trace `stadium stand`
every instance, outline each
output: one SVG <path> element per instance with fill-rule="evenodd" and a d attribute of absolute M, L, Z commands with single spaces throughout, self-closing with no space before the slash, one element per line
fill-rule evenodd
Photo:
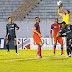
<path fill-rule="evenodd" d="M 57 14 L 57 10 L 58 8 L 57 4 L 56 4 L 58 0 L 5 0 L 0 0 L 0 20 L 3 19 L 3 20 L 7 18 L 7 17 L 11 15 L 12 17 L 12 15 L 10 14 L 15 13 L 14 11 L 16 11 L 16 15 L 17 14 L 16 16 L 18 16 L 17 12 L 18 14 L 19 12 L 18 13 L 19 10 L 22 11 L 21 9 L 25 8 L 24 7 L 24 3 L 23 2 L 25 1 L 26 3 L 25 2 L 25 7 L 29 5 L 30 2 L 30 6 L 31 5 L 33 6 L 29 9 L 28 7 L 28 12 L 26 13 L 27 10 L 23 11 L 20 15 L 24 16 L 22 17 L 25 18 L 24 21 L 28 20 L 29 22 L 29 20 L 32 21 L 34 20 L 35 16 L 39 16 L 43 21 L 46 20 L 50 20 L 50 21 L 54 20 L 55 17 L 58 17 L 60 20 L 60 22 L 62 18 Z M 70 23 L 72 20 L 71 21 L 72 18 L 72 9 L 71 11 L 72 4 L 72 0 L 63 0 L 63 9 L 66 10 L 66 9 L 70 10 Z M 41 1 L 37 4 L 35 4 L 39 1 Z M 18 11 L 15 10 L 17 10 L 18 8 Z M 21 5 L 22 3 L 22 7 Z M 15 17 L 15 15 L 13 16 Z M 35 5 L 32 5 L 33 4 Z"/>
<path fill-rule="evenodd" d="M 23 20 L 24 17 L 25 19 L 25 17 L 29 12 L 40 0 L 25 0 L 15 11 L 11 14 L 12 20 L 19 21 L 19 20 Z"/>
<path fill-rule="evenodd" d="M 35 17 L 38 16 L 41 18 L 40 26 L 41 30 L 42 37 L 49 37 L 50 35 L 50 29 L 51 25 L 54 21 L 55 20 L 53 19 L 58 17 L 59 18 L 59 22 L 61 22 L 62 19 L 57 13 L 58 8 L 57 3 L 58 0 L 41 0 L 34 6 L 32 6 L 34 7 L 30 9 L 29 12 L 27 12 L 26 16 L 23 15 L 22 17 L 23 19 L 15 21 L 14 21 L 20 28 L 19 32 L 18 30 L 17 33 L 17 37 L 19 38 L 24 37 L 28 38 L 32 38 L 32 32 L 33 26 L 35 22 Z M 6 32 L 5 29 L 6 25 L 8 22 L 4 20 L 13 13 L 14 13 L 15 10 L 18 9 L 19 5 L 23 4 L 24 0 L 19 0 L 21 1 L 17 0 L 10 0 L 12 1 L 8 0 L 1 0 L 0 3 L 0 5 L 2 4 L 2 6 L 1 5 L 0 7 L 1 11 L 0 9 L 1 13 L 0 11 L 0 18 L 1 16 L 0 21 L 1 19 L 0 26 L 0 31 L 1 37 L 4 37 Z M 66 9 L 70 10 L 70 23 L 72 23 L 72 7 L 71 9 L 72 5 L 72 0 L 62 0 L 63 2 L 63 6 L 64 12 Z M 16 5 L 15 3 L 16 1 Z M 2 7 L 3 5 L 3 8 Z"/>
<path fill-rule="evenodd" d="M 0 21 L 5 21 L 7 17 L 8 18 L 15 10 L 15 9 L 19 7 L 25 0 L 0 0 Z"/>
<path fill-rule="evenodd" d="M 35 17 L 35 16 L 39 16 L 43 22 L 45 20 L 49 21 L 47 20 L 53 21 L 54 19 L 54 18 L 58 17 L 61 22 L 62 18 L 57 14 L 58 9 L 57 2 L 59 0 L 43 0 L 39 2 L 40 3 L 36 5 L 36 7 L 31 10 L 31 11 L 26 17 L 25 21 L 28 20 L 29 22 L 29 20 L 33 21 Z M 66 9 L 70 10 L 70 22 L 72 22 L 72 0 L 62 0 L 63 2 L 63 6 L 64 12 Z"/>

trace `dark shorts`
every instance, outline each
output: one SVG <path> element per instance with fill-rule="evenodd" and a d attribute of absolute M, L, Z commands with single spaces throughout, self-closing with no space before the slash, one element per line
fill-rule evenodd
<path fill-rule="evenodd" d="M 7 40 L 12 41 L 10 40 L 16 41 L 16 37 L 8 37 Z"/>

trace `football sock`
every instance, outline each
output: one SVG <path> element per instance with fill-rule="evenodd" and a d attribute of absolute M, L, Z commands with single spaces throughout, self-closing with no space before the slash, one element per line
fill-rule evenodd
<path fill-rule="evenodd" d="M 61 48 L 61 54 L 63 54 L 63 48 Z"/>
<path fill-rule="evenodd" d="M 41 56 L 41 45 L 39 45 L 39 56 Z"/>
<path fill-rule="evenodd" d="M 67 53 L 69 56 L 69 49 L 67 49 Z"/>
<path fill-rule="evenodd" d="M 9 52 L 9 45 L 6 45 L 6 46 Z"/>
<path fill-rule="evenodd" d="M 17 46 L 15 46 L 16 52 L 17 54 Z"/>
<path fill-rule="evenodd" d="M 56 45 L 55 47 L 54 45 L 54 55 L 55 53 Z"/>
<path fill-rule="evenodd" d="M 38 46 L 38 49 L 37 54 L 39 54 L 39 50 L 40 50 Z"/>

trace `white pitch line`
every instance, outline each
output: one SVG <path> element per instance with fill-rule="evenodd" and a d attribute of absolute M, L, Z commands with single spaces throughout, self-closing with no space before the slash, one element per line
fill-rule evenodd
<path fill-rule="evenodd" d="M 37 59 L 40 59 L 38 58 L 28 58 L 26 59 L 18 59 L 10 60 L 0 61 L 1 62 L 10 62 L 14 61 L 25 60 Z"/>
<path fill-rule="evenodd" d="M 38 58 L 27 58 L 25 59 L 18 59 L 10 60 L 0 61 L 1 62 L 10 62 L 23 60 L 27 60 L 36 59 L 40 59 Z M 44 57 L 44 59 L 52 57 L 62 57 L 60 56 L 47 56 L 49 57 Z"/>

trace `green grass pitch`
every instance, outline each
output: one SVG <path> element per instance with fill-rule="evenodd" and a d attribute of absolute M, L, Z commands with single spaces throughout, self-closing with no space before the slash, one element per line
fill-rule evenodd
<path fill-rule="evenodd" d="M 61 51 L 59 50 L 56 51 L 56 55 L 53 55 L 53 50 L 42 50 L 42 56 L 46 58 L 44 59 L 40 59 L 36 57 L 37 50 L 18 50 L 19 55 L 17 55 L 15 54 L 15 50 L 10 50 L 10 53 L 8 54 L 6 54 L 7 50 L 0 50 L 0 72 L 72 72 L 72 57 L 68 58 L 64 58 L 67 56 L 63 56 L 59 55 L 61 54 Z M 64 50 L 65 55 L 66 54 L 66 50 Z"/>

